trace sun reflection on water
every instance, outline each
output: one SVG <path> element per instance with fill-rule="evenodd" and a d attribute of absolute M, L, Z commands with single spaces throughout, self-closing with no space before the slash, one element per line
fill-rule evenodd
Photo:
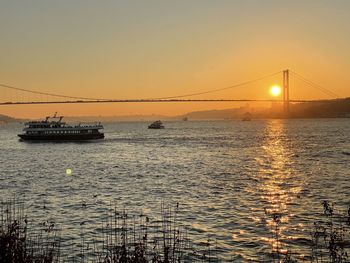
<path fill-rule="evenodd" d="M 285 123 L 283 120 L 271 120 L 267 123 L 262 149 L 264 154 L 256 159 L 260 167 L 258 175 L 259 178 L 257 187 L 264 210 L 265 214 L 265 218 L 263 221 L 270 234 L 270 238 L 263 237 L 260 241 L 269 244 L 273 252 L 285 253 L 289 250 L 286 241 L 290 238 L 288 235 L 288 223 L 292 216 L 288 206 L 292 202 L 294 202 L 302 188 L 293 184 L 294 177 L 293 162 L 290 157 L 294 154 L 288 144 Z"/>

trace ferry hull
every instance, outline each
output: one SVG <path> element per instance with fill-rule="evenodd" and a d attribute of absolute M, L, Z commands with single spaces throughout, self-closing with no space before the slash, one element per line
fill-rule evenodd
<path fill-rule="evenodd" d="M 77 141 L 94 140 L 101 139 L 105 138 L 103 133 L 98 133 L 100 134 L 72 134 L 52 135 L 34 135 L 22 134 L 18 134 L 21 140 L 26 141 Z"/>

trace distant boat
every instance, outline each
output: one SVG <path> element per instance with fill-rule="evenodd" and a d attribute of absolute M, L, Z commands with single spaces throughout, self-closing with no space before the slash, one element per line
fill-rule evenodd
<path fill-rule="evenodd" d="M 147 127 L 150 129 L 163 129 L 165 128 L 163 124 L 160 120 L 158 120 L 154 122 Z"/>
<path fill-rule="evenodd" d="M 185 117 L 181 120 L 185 121 L 188 121 L 188 117 Z"/>
<path fill-rule="evenodd" d="M 28 141 L 78 141 L 100 139 L 104 139 L 104 133 L 99 131 L 104 128 L 100 123 L 93 125 L 83 125 L 81 124 L 73 126 L 68 125 L 64 122 L 62 122 L 63 116 L 56 116 L 56 114 L 52 117 L 49 116 L 44 119 L 46 120 L 26 122 L 22 134 L 18 134 L 21 140 Z"/>
<path fill-rule="evenodd" d="M 251 114 L 248 112 L 246 112 L 243 117 L 242 120 L 243 121 L 251 121 Z"/>

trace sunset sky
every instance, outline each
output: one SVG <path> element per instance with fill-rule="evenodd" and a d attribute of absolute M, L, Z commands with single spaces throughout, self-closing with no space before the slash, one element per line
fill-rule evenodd
<path fill-rule="evenodd" d="M 198 92 L 225 87 L 253 79 L 288 68 L 295 71 L 343 97 L 350 97 L 350 1 L 346 0 L 296 0 L 292 1 L 270 0 L 229 0 L 123 1 L 61 0 L 33 1 L 1 0 L 0 5 L 0 83 L 21 88 L 66 95 L 103 98 L 128 99 L 163 97 Z M 11 106 L 0 106 L 0 113 L 18 117 L 40 117 L 56 111 L 65 115 L 101 115 L 158 114 L 175 115 L 194 110 L 221 109 L 238 106 L 232 103 L 133 104 Z M 239 88 L 192 98 L 236 98 L 265 99 L 270 97 L 269 90 L 270 86 L 281 83 L 282 75 Z M 297 99 L 316 99 L 329 97 L 291 77 L 291 97 Z M 19 96 L 31 98 L 28 94 L 19 95 L 0 87 L 0 101 L 7 101 Z"/>

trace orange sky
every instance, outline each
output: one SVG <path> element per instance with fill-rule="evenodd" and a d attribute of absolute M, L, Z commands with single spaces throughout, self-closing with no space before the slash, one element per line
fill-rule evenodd
<path fill-rule="evenodd" d="M 345 0 L 325 1 L 288 1 L 259 0 L 213 1 L 207 0 L 177 1 L 105 1 L 60 1 L 38 2 L 9 1 L 0 3 L 0 29 L 2 36 L 0 43 L 0 83 L 26 89 L 65 95 L 122 99 L 163 97 L 204 91 L 229 86 L 288 68 L 297 72 L 329 89 L 343 97 L 350 96 L 350 80 L 349 76 L 350 60 L 350 25 L 347 20 L 350 15 L 350 2 Z M 64 115 L 106 115 L 155 114 L 175 115 L 194 110 L 219 109 L 238 106 L 232 103 L 142 104 L 131 104 L 11 106 L 0 106 L 0 113 L 23 118 L 44 116 L 56 111 Z M 264 99 L 269 98 L 268 88 L 274 84 L 281 84 L 281 76 L 243 87 L 193 98 L 237 98 Z M 330 98 L 324 94 L 306 85 L 291 76 L 291 97 L 297 99 Z M 0 88 L 0 101 L 36 99 L 46 99 Z"/>

